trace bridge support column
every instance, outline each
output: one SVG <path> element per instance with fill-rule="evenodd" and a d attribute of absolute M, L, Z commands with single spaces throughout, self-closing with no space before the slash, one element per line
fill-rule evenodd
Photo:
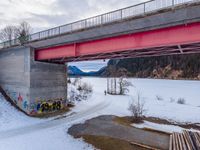
<path fill-rule="evenodd" d="M 46 63 L 42 62 L 38 62 L 34 61 L 34 52 L 32 49 L 31 53 L 30 72 L 30 112 L 32 115 L 36 115 L 46 113 L 50 113 L 54 112 L 59 111 L 65 108 L 67 103 L 67 69 L 65 65 L 59 64 Z"/>
<path fill-rule="evenodd" d="M 29 115 L 34 116 L 39 116 L 45 114 L 57 112 L 62 110 L 66 108 L 67 102 L 67 69 L 65 65 L 46 63 L 42 62 L 38 62 L 34 60 L 34 50 L 30 48 L 21 47 L 19 48 L 3 50 L 0 53 L 0 84 L 7 94 L 20 109 Z"/>

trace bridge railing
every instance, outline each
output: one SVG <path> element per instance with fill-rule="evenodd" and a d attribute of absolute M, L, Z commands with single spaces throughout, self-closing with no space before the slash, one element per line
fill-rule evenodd
<path fill-rule="evenodd" d="M 195 2 L 200 1 L 200 0 L 151 0 L 146 2 L 145 2 L 132 6 L 114 11 L 104 14 L 89 18 L 75 22 L 61 26 L 50 29 L 36 33 L 30 35 L 25 39 L 27 39 L 26 43 L 30 42 L 44 39 L 49 38 L 54 36 L 58 36 L 64 34 L 71 33 L 76 31 L 83 30 L 89 28 L 103 25 L 126 19 L 145 14 L 162 9 L 175 6 L 180 5 L 187 3 L 191 3 Z M 1 43 L 0 44 L 0 49 L 17 45 L 20 45 L 21 43 L 19 39 L 14 39 L 14 40 Z"/>

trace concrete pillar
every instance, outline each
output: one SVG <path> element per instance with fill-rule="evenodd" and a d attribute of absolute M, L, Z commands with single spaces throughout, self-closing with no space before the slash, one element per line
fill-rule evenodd
<path fill-rule="evenodd" d="M 19 48 L 13 48 L 5 50 L 1 50 L 0 53 L 0 84 L 1 86 L 14 102 L 18 107 L 27 113 L 29 113 L 30 89 L 30 49 L 28 48 L 21 47 Z"/>
<path fill-rule="evenodd" d="M 18 48 L 3 50 L 0 53 L 0 84 L 2 87 L 11 98 L 15 102 L 19 108 L 28 114 L 33 116 L 42 115 L 48 113 L 52 113 L 60 111 L 66 107 L 67 103 L 67 69 L 65 65 L 47 63 L 34 61 L 34 50 L 30 48 L 20 47 Z"/>
<path fill-rule="evenodd" d="M 66 107 L 67 100 L 67 69 L 65 65 L 40 62 L 38 62 L 34 61 L 34 50 L 31 50 L 30 72 L 30 112 L 33 116 L 34 115 L 51 112 L 59 111 Z"/>

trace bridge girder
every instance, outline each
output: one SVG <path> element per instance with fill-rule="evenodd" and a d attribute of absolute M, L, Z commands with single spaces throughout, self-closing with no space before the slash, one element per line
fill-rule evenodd
<path fill-rule="evenodd" d="M 39 61 L 66 62 L 76 61 L 91 60 L 100 59 L 123 58 L 127 58 L 156 56 L 167 55 L 180 54 L 199 53 L 200 37 L 200 22 L 182 25 L 155 30 L 120 36 L 113 37 L 111 38 L 107 38 L 79 43 L 75 43 L 71 44 L 54 47 L 45 48 L 43 49 L 39 49 L 35 51 L 35 59 Z"/>

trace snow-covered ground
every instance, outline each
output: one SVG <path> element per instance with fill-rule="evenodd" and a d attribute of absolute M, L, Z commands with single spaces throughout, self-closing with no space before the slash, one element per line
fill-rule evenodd
<path fill-rule="evenodd" d="M 33 119 L 25 115 L 14 108 L 14 107 L 10 106 L 10 103 L 6 102 L 0 93 L 0 131 L 8 130 L 10 129 L 22 127 L 29 125 L 35 124 L 44 121 L 40 119 Z"/>
<path fill-rule="evenodd" d="M 129 95 L 125 96 L 116 96 L 104 95 L 104 90 L 106 90 L 106 79 L 100 78 L 83 78 L 83 81 L 87 82 L 93 85 L 94 92 L 92 96 L 89 100 L 80 102 L 77 105 L 72 111 L 76 113 L 76 114 L 60 120 L 54 121 L 50 121 L 53 119 L 40 119 L 30 118 L 19 112 L 13 108 L 1 98 L 0 101 L 0 150 L 50 150 L 59 150 L 68 149 L 73 150 L 92 149 L 92 147 L 80 140 L 73 139 L 72 137 L 67 134 L 67 130 L 72 124 L 83 122 L 88 119 L 101 115 L 111 115 L 126 116 L 131 114 L 127 109 L 133 98 L 134 99 L 139 92 L 145 101 L 146 115 L 149 116 L 158 117 L 180 122 L 185 122 L 200 123 L 200 91 L 199 93 L 200 85 L 200 81 L 181 81 L 161 80 L 139 79 L 128 79 L 133 83 L 134 87 L 131 87 Z M 178 104 L 176 102 L 179 98 L 183 98 L 187 101 L 185 105 Z M 159 101 L 156 97 L 163 99 Z"/>
<path fill-rule="evenodd" d="M 167 133 L 171 133 L 176 132 L 181 133 L 185 130 L 188 130 L 181 127 L 173 125 L 159 124 L 147 121 L 144 121 L 144 123 L 138 124 L 132 124 L 132 126 L 138 128 L 143 129 L 147 128 L 145 129 L 150 129 L 162 131 Z M 190 129 L 190 131 L 199 132 L 199 131 L 194 129 Z"/>
<path fill-rule="evenodd" d="M 127 96 L 105 96 L 102 98 L 111 101 L 112 105 L 111 105 L 100 113 L 106 114 L 110 114 L 123 116 L 130 115 L 130 113 L 127 108 L 132 101 L 132 99 L 136 99 L 138 92 L 142 98 L 145 102 L 146 116 L 158 117 L 178 122 L 183 122 L 200 123 L 200 91 L 199 93 L 200 85 L 200 81 L 168 80 L 164 80 L 142 79 L 129 79 L 133 84 L 134 86 L 130 88 L 130 91 Z M 100 78 L 83 78 L 83 81 L 90 83 L 93 85 L 95 91 L 91 100 L 92 101 L 100 101 L 104 92 L 106 88 L 106 79 Z M 186 103 L 185 105 L 178 104 L 177 102 L 179 98 L 185 99 Z M 157 97 L 161 98 L 163 100 L 158 100 Z"/>

